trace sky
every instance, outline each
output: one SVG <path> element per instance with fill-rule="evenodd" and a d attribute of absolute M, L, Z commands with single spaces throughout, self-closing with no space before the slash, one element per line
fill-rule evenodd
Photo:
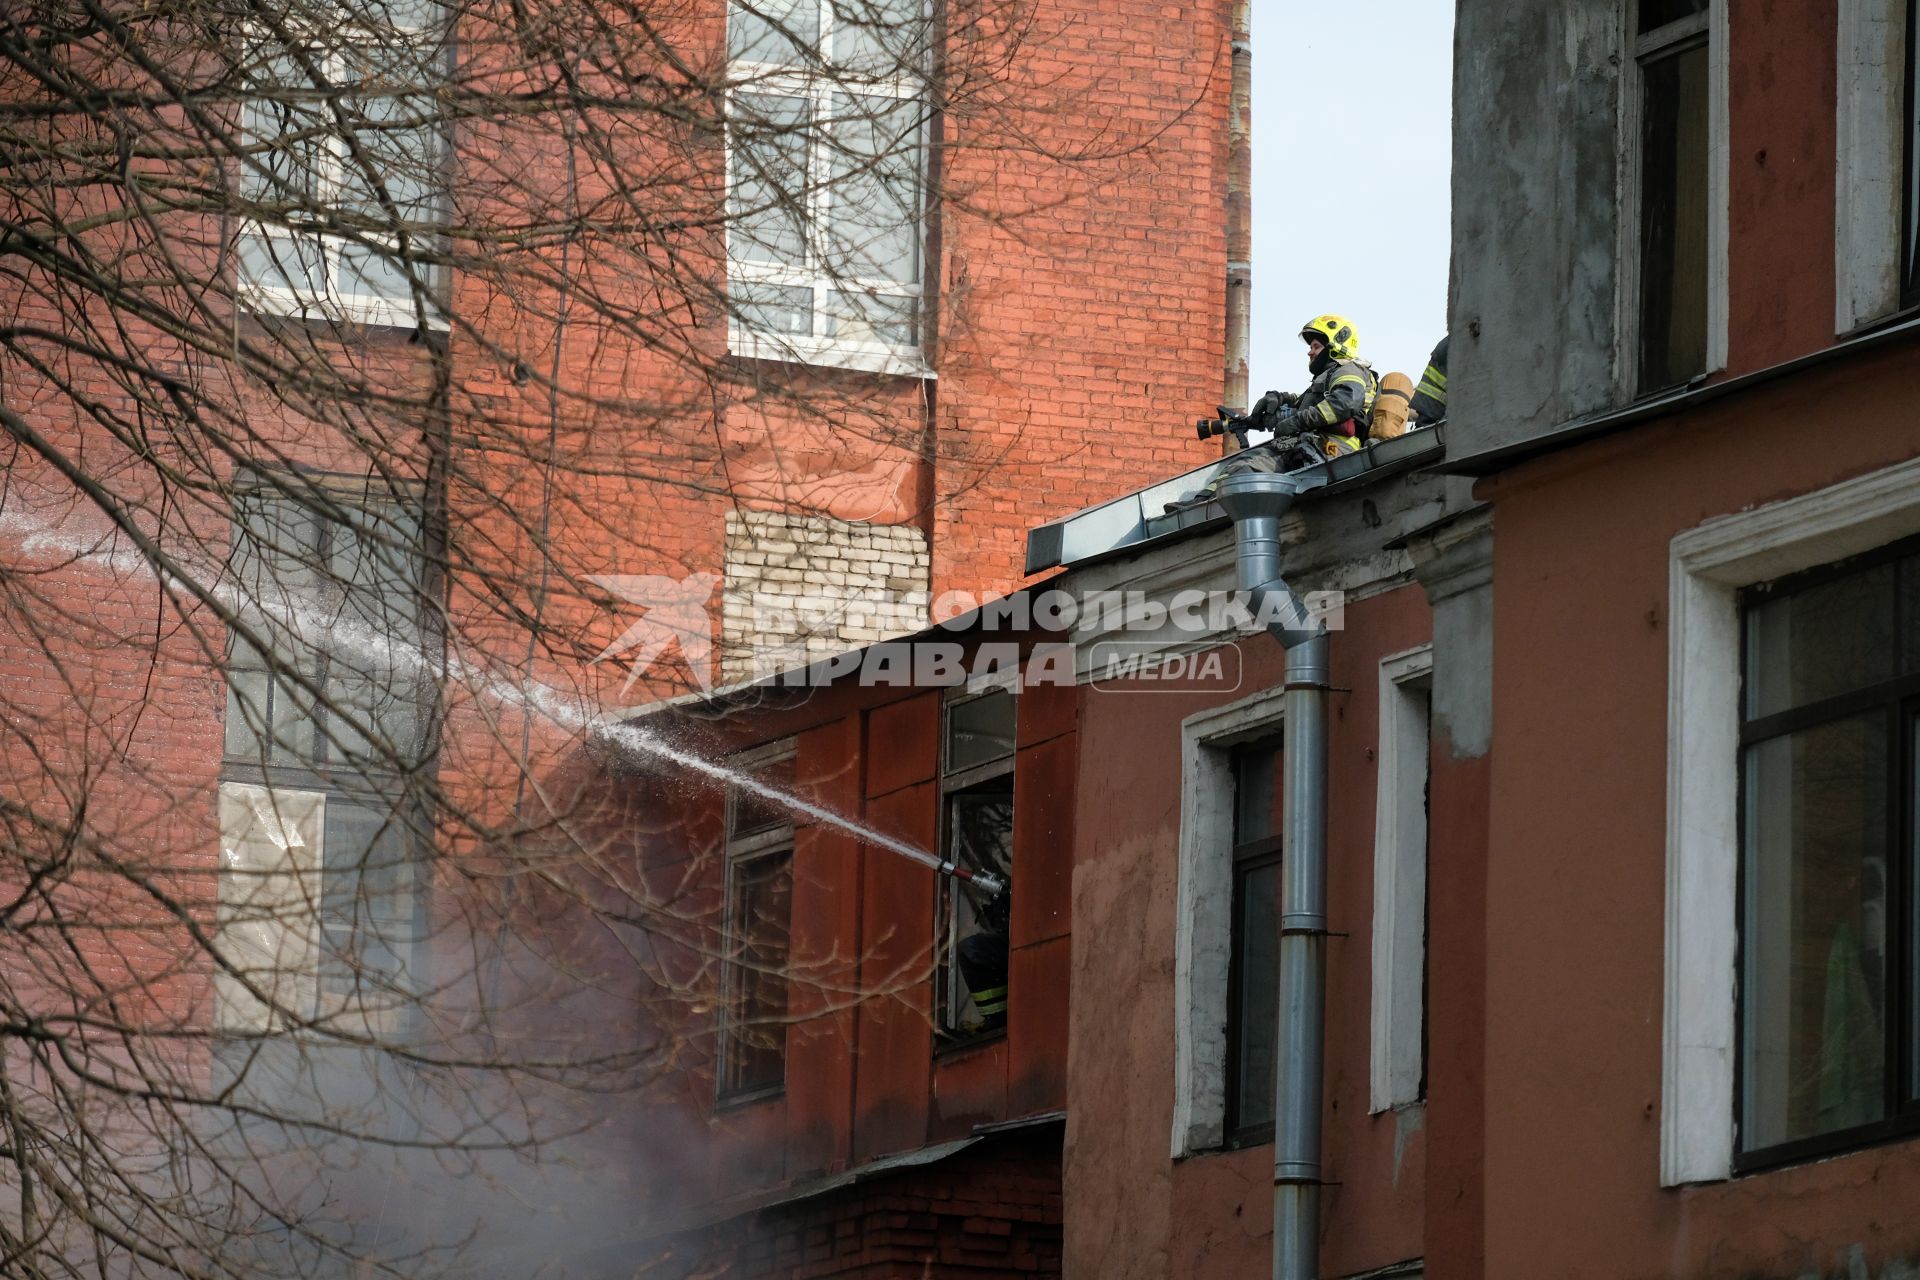
<path fill-rule="evenodd" d="M 1269 389 L 1301 390 L 1309 379 L 1299 329 L 1304 322 L 1328 311 L 1348 317 L 1361 334 L 1360 355 L 1382 374 L 1399 369 L 1417 381 L 1433 346 L 1444 333 L 1448 279 L 1452 0 L 1350 0 L 1336 5 L 1284 0 L 1253 0 L 1253 280 L 1250 361 L 1252 398 Z"/>

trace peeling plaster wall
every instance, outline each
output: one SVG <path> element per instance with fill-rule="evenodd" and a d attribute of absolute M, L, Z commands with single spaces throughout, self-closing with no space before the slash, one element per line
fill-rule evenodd
<path fill-rule="evenodd" d="M 1617 228 L 1616 129 L 1620 4 L 1595 0 L 1460 0 L 1455 28 L 1453 239 L 1449 424 L 1449 452 L 1458 457 L 1522 439 L 1609 403 L 1613 393 L 1614 263 Z"/>

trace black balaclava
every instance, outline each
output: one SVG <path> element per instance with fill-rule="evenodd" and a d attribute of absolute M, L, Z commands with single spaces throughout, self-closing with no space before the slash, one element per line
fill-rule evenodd
<path fill-rule="evenodd" d="M 1330 346 L 1324 348 L 1318 357 L 1310 359 L 1309 371 L 1312 376 L 1317 376 L 1336 363 L 1336 358 L 1333 353 Z M 1316 333 L 1312 336 L 1319 337 L 1324 343 L 1324 336 Z"/>

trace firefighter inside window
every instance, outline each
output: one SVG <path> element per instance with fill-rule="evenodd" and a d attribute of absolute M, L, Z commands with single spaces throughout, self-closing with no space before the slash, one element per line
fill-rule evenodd
<path fill-rule="evenodd" d="M 991 1034 L 1004 1028 L 1007 1016 L 1014 787 L 1014 695 L 1002 689 L 949 703 L 942 765 L 943 835 L 947 857 L 968 869 L 988 873 L 1000 887 L 990 892 L 973 882 L 956 879 L 944 882 L 942 895 L 944 974 L 940 1032 L 955 1039 Z"/>

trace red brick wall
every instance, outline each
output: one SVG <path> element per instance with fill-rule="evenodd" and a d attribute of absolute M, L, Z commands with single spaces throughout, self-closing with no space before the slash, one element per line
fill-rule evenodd
<path fill-rule="evenodd" d="M 1062 1275 L 1059 1130 L 1049 1125 L 1032 1133 L 991 1138 L 937 1164 L 894 1172 L 789 1205 L 765 1209 L 680 1238 L 667 1252 L 660 1272 L 684 1280 L 896 1280 L 1009 1280 Z"/>

